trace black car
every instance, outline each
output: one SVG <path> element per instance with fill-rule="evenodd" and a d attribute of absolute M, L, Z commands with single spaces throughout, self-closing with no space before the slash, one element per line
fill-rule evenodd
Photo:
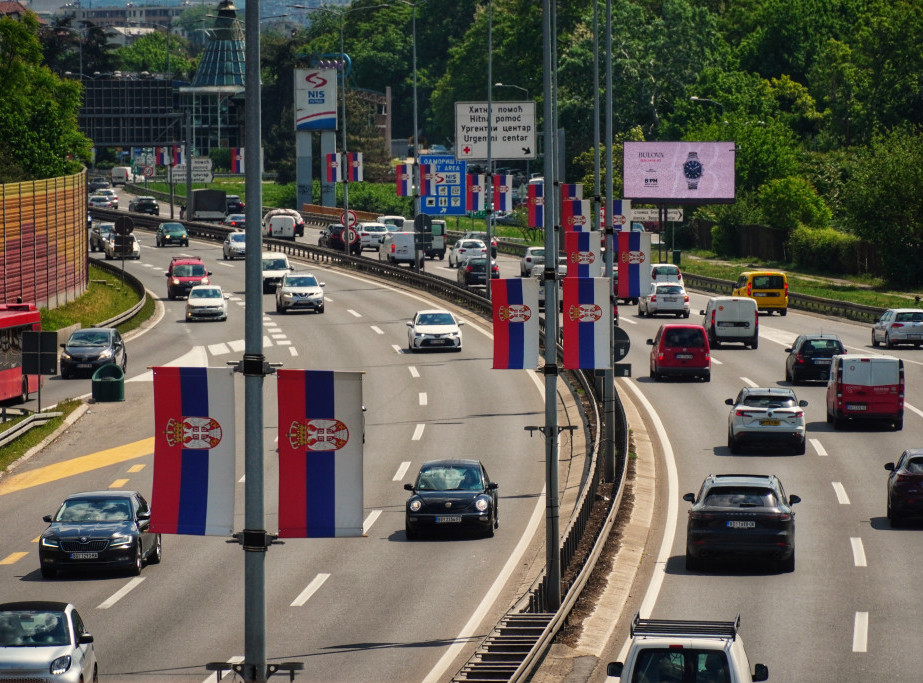
<path fill-rule="evenodd" d="M 889 472 L 887 483 L 887 516 L 891 527 L 896 528 L 900 526 L 905 519 L 910 517 L 923 518 L 923 448 L 906 449 L 901 455 L 897 463 L 888 463 L 883 466 Z"/>
<path fill-rule="evenodd" d="M 347 231 L 346 227 L 341 224 L 328 224 L 321 234 L 318 242 L 319 246 L 339 251 L 344 251 L 344 232 L 350 241 L 349 252 L 354 255 L 360 255 L 362 250 L 361 240 L 358 231 L 354 229 Z"/>
<path fill-rule="evenodd" d="M 127 568 L 132 575 L 139 575 L 145 563 L 156 564 L 161 561 L 162 553 L 161 535 L 149 531 L 151 511 L 147 502 L 138 491 L 108 490 L 72 494 L 67 497 L 54 515 L 47 515 L 42 518 L 49 526 L 39 538 L 39 553 L 41 573 L 44 578 L 52 578 L 60 571 L 72 569 L 87 569 Z"/>
<path fill-rule="evenodd" d="M 89 194 L 101 189 L 107 189 L 111 187 L 109 180 L 103 177 L 93 177 L 88 183 L 87 187 Z"/>
<path fill-rule="evenodd" d="M 63 350 L 60 356 L 60 371 L 62 379 L 67 379 L 81 373 L 92 375 L 98 368 L 108 364 L 117 364 L 124 372 L 127 367 L 127 354 L 124 342 L 118 330 L 111 328 L 86 328 L 74 331 L 66 342 L 60 345 Z"/>
<path fill-rule="evenodd" d="M 136 198 L 129 203 L 129 211 L 139 213 L 146 213 L 151 215 L 158 216 L 160 212 L 160 208 L 158 203 L 154 197 L 143 196 Z"/>
<path fill-rule="evenodd" d="M 405 484 L 404 488 L 412 493 L 406 504 L 405 531 L 408 540 L 416 539 L 421 530 L 450 529 L 466 529 L 475 531 L 491 538 L 498 525 L 498 484 L 491 481 L 482 463 L 478 460 L 460 459 L 426 461 L 421 467 L 414 484 Z"/>
<path fill-rule="evenodd" d="M 160 224 L 155 233 L 155 242 L 157 247 L 163 247 L 169 245 L 189 246 L 189 240 L 188 234 L 182 223 L 176 222 L 166 222 Z"/>
<path fill-rule="evenodd" d="M 770 559 L 781 571 L 792 572 L 795 566 L 795 514 L 792 506 L 802 500 L 796 495 L 787 496 L 778 478 L 773 475 L 725 474 L 707 476 L 698 494 L 687 493 L 682 498 L 693 504 L 688 516 L 685 568 L 691 571 L 703 570 L 707 562 L 717 557 L 756 556 Z"/>
<path fill-rule="evenodd" d="M 226 214 L 243 213 L 245 209 L 245 204 L 238 195 L 226 195 Z"/>
<path fill-rule="evenodd" d="M 846 353 L 842 342 L 836 335 L 828 334 L 810 334 L 798 336 L 793 345 L 785 350 L 788 355 L 785 362 L 785 379 L 793 384 L 797 384 L 805 380 L 819 380 L 826 381 L 829 377 L 832 356 Z"/>
<path fill-rule="evenodd" d="M 457 272 L 457 280 L 458 284 L 464 287 L 477 286 L 484 286 L 486 283 L 486 276 L 487 258 L 472 257 L 460 263 Z M 496 260 L 491 259 L 491 278 L 496 279 L 500 277 L 499 267 Z"/>

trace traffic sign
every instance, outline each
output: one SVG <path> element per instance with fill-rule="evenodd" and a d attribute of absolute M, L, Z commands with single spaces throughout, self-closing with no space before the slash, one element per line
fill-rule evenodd
<path fill-rule="evenodd" d="M 116 234 L 125 236 L 130 235 L 133 231 L 134 226 L 132 217 L 127 216 L 119 216 L 115 219 L 114 226 L 114 230 Z"/>
<path fill-rule="evenodd" d="M 659 210 L 656 208 L 646 208 L 646 209 L 632 208 L 632 220 L 638 222 L 655 222 L 659 220 Z M 683 208 L 669 208 L 667 211 L 667 222 L 681 222 L 683 219 Z"/>
<path fill-rule="evenodd" d="M 428 214 L 420 213 L 414 219 L 414 223 L 415 231 L 420 232 L 430 232 L 432 228 L 432 219 Z"/>
<path fill-rule="evenodd" d="M 492 133 L 490 143 L 490 156 L 491 160 L 502 159 L 536 159 L 535 101 L 500 101 L 491 103 L 490 109 Z M 459 160 L 484 160 L 488 158 L 487 149 L 488 109 L 487 102 L 456 102 L 455 141 L 456 155 Z"/>
<path fill-rule="evenodd" d="M 146 178 L 150 178 L 154 176 L 155 171 L 154 166 L 145 166 L 143 169 L 143 174 Z"/>
<path fill-rule="evenodd" d="M 615 361 L 619 361 L 626 357 L 630 348 L 630 340 L 626 331 L 619 327 L 613 327 L 613 336 L 614 358 Z"/>
<path fill-rule="evenodd" d="M 421 213 L 437 215 L 466 215 L 466 162 L 456 160 L 453 156 L 437 155 L 422 155 L 419 164 L 431 166 L 431 177 L 421 179 L 421 183 L 433 188 L 433 193 L 421 197 Z"/>
<path fill-rule="evenodd" d="M 358 221 L 358 216 L 354 211 L 350 210 L 341 213 L 340 218 L 340 223 L 349 227 L 353 227 L 357 225 Z M 347 216 L 349 221 L 347 224 Z"/>
<path fill-rule="evenodd" d="M 357 230 L 352 227 L 347 227 L 347 241 L 350 245 L 354 244 L 358 241 L 360 237 Z"/>

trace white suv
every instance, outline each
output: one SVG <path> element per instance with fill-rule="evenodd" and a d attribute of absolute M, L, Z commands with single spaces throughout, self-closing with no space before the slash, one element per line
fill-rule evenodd
<path fill-rule="evenodd" d="M 728 419 L 728 447 L 731 452 L 736 454 L 746 445 L 766 446 L 781 445 L 792 449 L 795 454 L 801 455 L 805 454 L 805 420 L 803 408 L 809 404 L 803 400 L 799 401 L 792 389 L 781 387 L 743 387 L 735 399 L 729 398 L 724 402 L 731 407 Z"/>

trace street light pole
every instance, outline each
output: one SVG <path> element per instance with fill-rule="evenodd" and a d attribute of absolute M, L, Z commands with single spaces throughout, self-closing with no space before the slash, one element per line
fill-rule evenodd
<path fill-rule="evenodd" d="M 507 84 L 500 82 L 494 84 L 495 87 L 501 87 L 512 88 L 523 91 L 526 101 L 530 101 L 529 94 L 529 90 L 521 86 L 511 84 Z M 526 180 L 528 181 L 530 178 L 530 159 L 526 158 Z"/>

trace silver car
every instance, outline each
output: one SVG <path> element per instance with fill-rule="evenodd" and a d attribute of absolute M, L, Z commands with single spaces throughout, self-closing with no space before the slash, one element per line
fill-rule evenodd
<path fill-rule="evenodd" d="M 661 314 L 669 314 L 678 317 L 688 318 L 690 314 L 689 296 L 683 286 L 678 283 L 670 282 L 666 283 L 654 283 L 646 295 L 640 298 L 638 304 L 638 313 L 639 317 L 651 316 Z"/>
<path fill-rule="evenodd" d="M 239 257 L 244 259 L 246 251 L 246 232 L 232 232 L 227 235 L 222 247 L 224 260 L 233 260 Z"/>
<path fill-rule="evenodd" d="M 290 310 L 312 310 L 317 313 L 324 313 L 324 294 L 323 289 L 325 283 L 319 282 L 311 272 L 293 272 L 285 275 L 276 290 L 276 313 L 284 313 Z"/>
<path fill-rule="evenodd" d="M 48 601 L 20 601 L 0 604 L 0 680 L 29 681 L 53 681 L 63 683 L 90 683 L 98 680 L 98 669 L 93 637 L 87 630 L 82 619 L 72 604 Z"/>
<path fill-rule="evenodd" d="M 779 387 L 743 387 L 735 399 L 727 398 L 725 403 L 731 407 L 728 419 L 728 432 L 727 441 L 729 450 L 735 454 L 740 452 L 743 447 L 749 445 L 763 447 L 780 445 L 789 447 L 795 454 L 801 455 L 805 454 L 805 421 L 803 408 L 808 405 L 807 401 L 798 400 L 793 390 Z"/>
<path fill-rule="evenodd" d="M 533 267 L 537 265 L 543 265 L 545 260 L 545 247 L 527 247 L 521 259 L 520 266 L 521 276 L 526 277 L 530 275 Z"/>
<path fill-rule="evenodd" d="M 912 344 L 918 348 L 923 344 L 923 310 L 909 308 L 887 309 L 871 329 L 871 341 L 873 348 L 883 344 L 889 349 L 898 344 Z"/>

